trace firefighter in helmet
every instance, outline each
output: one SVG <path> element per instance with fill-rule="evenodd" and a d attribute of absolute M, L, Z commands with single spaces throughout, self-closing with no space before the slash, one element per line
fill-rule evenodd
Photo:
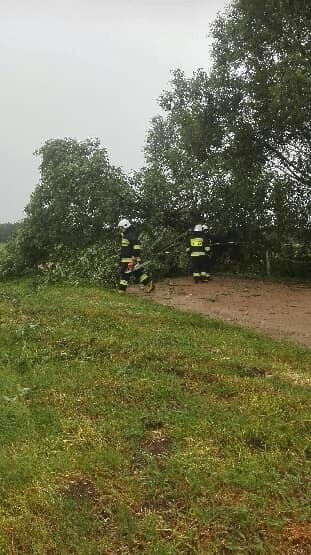
<path fill-rule="evenodd" d="M 126 219 L 121 219 L 118 225 L 121 235 L 120 264 L 120 271 L 119 292 L 126 292 L 128 284 L 131 278 L 133 278 L 134 282 L 139 283 L 143 286 L 146 293 L 150 293 L 154 288 L 153 282 L 145 271 L 142 263 L 141 262 L 141 247 L 137 233 L 130 221 Z"/>
<path fill-rule="evenodd" d="M 206 263 L 206 259 L 209 254 L 210 250 L 210 244 L 208 244 L 203 231 L 203 227 L 200 223 L 194 226 L 194 227 L 190 237 L 190 245 L 187 249 L 188 254 L 190 254 L 192 267 L 193 278 L 196 283 L 201 282 L 205 282 L 209 281 L 209 273 L 207 276 Z"/>

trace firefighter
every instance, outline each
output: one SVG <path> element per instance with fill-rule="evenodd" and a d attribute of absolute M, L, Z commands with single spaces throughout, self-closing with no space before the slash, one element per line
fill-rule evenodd
<path fill-rule="evenodd" d="M 190 245 L 187 249 L 187 252 L 190 254 L 192 266 L 193 278 L 196 283 L 200 282 L 206 282 L 210 280 L 207 276 L 206 265 L 207 252 L 208 254 L 210 251 L 210 245 L 207 243 L 203 232 L 202 225 L 198 224 L 194 226 L 194 228 L 190 238 Z"/>
<path fill-rule="evenodd" d="M 129 220 L 123 219 L 119 222 L 118 227 L 121 233 L 120 265 L 120 271 L 119 292 L 126 292 L 128 284 L 131 278 L 133 278 L 134 282 L 139 283 L 143 286 L 146 293 L 150 293 L 154 288 L 151 278 L 147 275 L 141 262 L 141 245 L 140 245 L 137 233 Z"/>

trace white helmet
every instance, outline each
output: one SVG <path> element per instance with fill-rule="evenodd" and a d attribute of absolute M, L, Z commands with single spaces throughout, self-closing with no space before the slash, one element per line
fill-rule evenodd
<path fill-rule="evenodd" d="M 205 224 L 202 225 L 202 230 L 205 231 L 207 231 L 209 229 L 207 225 Z"/>
<path fill-rule="evenodd" d="M 128 229 L 131 225 L 130 221 L 124 218 L 125 219 L 121 219 L 118 224 L 118 228 L 124 229 L 124 230 Z"/>
<path fill-rule="evenodd" d="M 197 232 L 202 232 L 202 228 L 203 229 L 201 224 L 198 224 L 194 226 L 194 231 Z"/>

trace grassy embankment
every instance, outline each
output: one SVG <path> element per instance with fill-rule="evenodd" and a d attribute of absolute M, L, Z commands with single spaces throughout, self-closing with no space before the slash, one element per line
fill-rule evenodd
<path fill-rule="evenodd" d="M 1 333 L 0 338 L 1 383 L 0 398 L 0 554 L 86 555 L 140 553 L 167 555 L 222 553 L 298 553 L 307 553 L 310 536 L 310 499 L 308 465 L 311 455 L 307 440 L 310 430 L 310 351 L 275 343 L 251 333 L 195 315 L 184 314 L 137 299 L 94 288 L 52 287 L 37 289 L 28 279 L 19 283 L 0 284 Z"/>

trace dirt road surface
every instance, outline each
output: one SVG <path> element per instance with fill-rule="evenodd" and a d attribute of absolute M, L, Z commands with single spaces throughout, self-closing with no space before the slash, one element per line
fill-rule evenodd
<path fill-rule="evenodd" d="M 216 277 L 208 283 L 194 284 L 191 277 L 166 280 L 157 284 L 155 291 L 148 297 L 155 302 L 170 306 L 180 310 L 200 313 L 208 317 L 220 319 L 247 328 L 251 328 L 264 335 L 277 339 L 285 340 L 311 348 L 311 290 L 310 286 L 303 284 L 292 285 L 253 280 L 244 280 L 230 277 Z M 129 288 L 129 293 L 146 297 L 139 287 L 135 286 Z"/>

